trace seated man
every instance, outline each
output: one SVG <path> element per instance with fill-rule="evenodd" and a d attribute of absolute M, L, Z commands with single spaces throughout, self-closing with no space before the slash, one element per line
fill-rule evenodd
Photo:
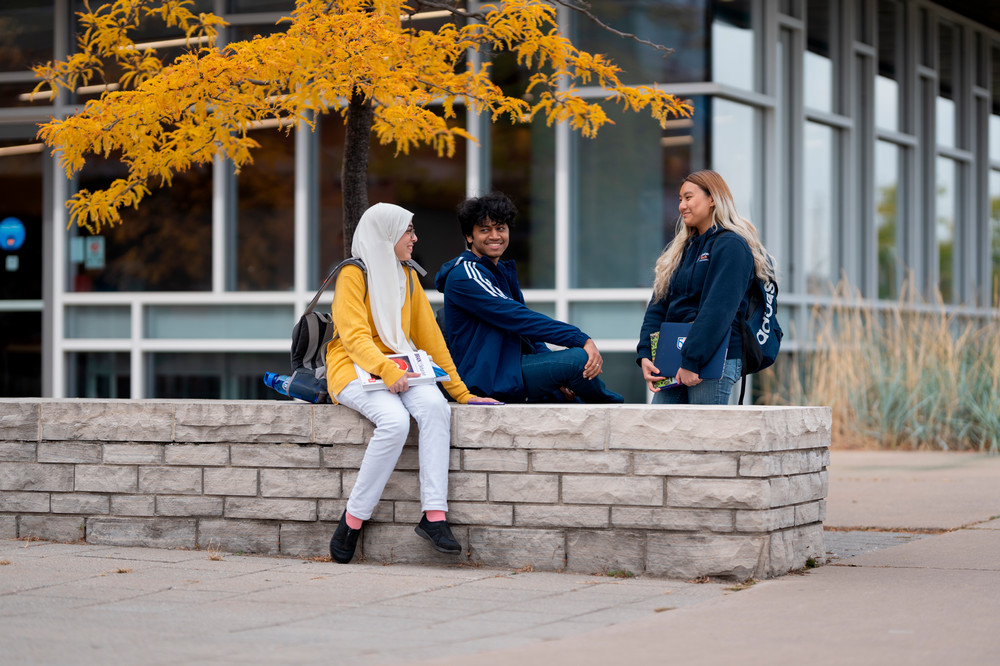
<path fill-rule="evenodd" d="M 435 279 L 435 285 L 444 295 L 444 312 L 450 350 L 460 376 L 472 392 L 509 402 L 581 401 L 591 403 L 625 402 L 622 396 L 606 389 L 598 375 L 602 372 L 602 358 L 593 340 L 576 327 L 530 310 L 524 303 L 513 260 L 500 260 L 509 243 L 509 229 L 517 213 L 514 203 L 504 194 L 495 193 L 467 200 L 458 207 L 459 221 L 468 249 L 456 258 L 444 264 Z M 545 342 L 567 348 L 559 351 L 550 351 Z"/>

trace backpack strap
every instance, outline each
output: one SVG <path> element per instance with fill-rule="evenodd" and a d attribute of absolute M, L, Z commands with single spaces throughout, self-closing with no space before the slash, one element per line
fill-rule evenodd
<path fill-rule="evenodd" d="M 349 257 L 332 268 L 330 272 L 321 284 L 317 292 L 306 308 L 304 314 L 312 312 L 323 292 L 330 284 L 334 282 L 341 269 L 348 264 L 357 266 L 366 274 L 367 270 L 363 261 L 359 258 L 353 257 Z M 366 285 L 366 293 L 367 291 L 367 283 Z"/>

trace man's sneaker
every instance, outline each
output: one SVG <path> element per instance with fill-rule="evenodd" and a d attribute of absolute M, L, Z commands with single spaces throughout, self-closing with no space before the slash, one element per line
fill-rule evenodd
<path fill-rule="evenodd" d="M 454 537 L 446 521 L 429 522 L 425 516 L 423 516 L 418 524 L 415 528 L 415 532 L 420 536 L 430 541 L 432 546 L 440 552 L 448 554 L 460 554 L 462 550 L 461 546 Z"/>
<path fill-rule="evenodd" d="M 330 553 L 333 560 L 339 563 L 349 563 L 354 556 L 361 529 L 353 529 L 349 527 L 346 521 L 346 509 L 340 520 L 340 522 L 330 542 Z"/>

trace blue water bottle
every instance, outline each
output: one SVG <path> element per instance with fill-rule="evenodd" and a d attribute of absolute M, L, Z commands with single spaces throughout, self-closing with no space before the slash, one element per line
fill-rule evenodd
<path fill-rule="evenodd" d="M 265 372 L 264 375 L 263 380 L 265 384 L 281 394 L 288 396 L 289 394 L 289 386 L 291 382 L 291 376 L 287 375 L 270 372 Z"/>

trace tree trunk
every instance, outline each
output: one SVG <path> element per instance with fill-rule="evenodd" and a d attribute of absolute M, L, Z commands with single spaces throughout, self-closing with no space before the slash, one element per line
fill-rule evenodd
<path fill-rule="evenodd" d="M 354 231 L 362 215 L 368 207 L 367 180 L 368 162 L 373 114 L 371 100 L 367 100 L 356 90 L 350 100 L 348 108 L 341 178 L 342 179 L 344 248 L 345 255 L 350 256 Z"/>

